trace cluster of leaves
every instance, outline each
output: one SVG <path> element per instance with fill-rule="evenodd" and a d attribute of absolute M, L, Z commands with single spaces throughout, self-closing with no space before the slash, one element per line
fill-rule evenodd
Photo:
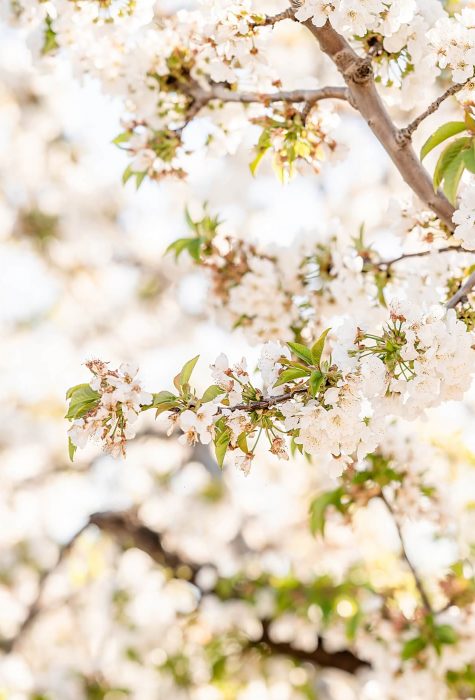
<path fill-rule="evenodd" d="M 68 410 L 65 416 L 66 420 L 73 421 L 83 417 L 88 413 L 96 408 L 100 400 L 100 395 L 98 391 L 93 390 L 89 384 L 85 383 L 70 387 L 66 393 L 66 398 L 69 402 Z M 68 437 L 68 445 L 69 456 L 72 462 L 77 448 Z"/>
<path fill-rule="evenodd" d="M 271 445 L 271 452 L 278 454 L 282 447 L 281 429 L 275 426 L 283 417 L 276 402 L 272 402 L 264 396 L 261 390 L 253 386 L 250 381 L 245 383 L 239 380 L 242 391 L 242 408 L 248 412 L 248 425 L 238 437 L 235 444 L 232 444 L 232 432 L 227 423 L 228 415 L 222 415 L 215 420 L 213 441 L 218 464 L 221 468 L 228 449 L 239 449 L 251 459 L 261 434 L 265 433 Z M 308 398 L 322 398 L 326 389 L 335 385 L 340 376 L 336 367 L 331 364 L 331 358 L 326 360 L 322 359 L 328 328 L 311 347 L 289 341 L 288 345 L 296 359 L 281 358 L 282 367 L 274 387 L 283 386 L 287 399 L 297 392 L 307 394 Z M 215 384 L 208 387 L 200 398 L 190 384 L 191 374 L 199 358 L 197 356 L 186 363 L 174 380 L 177 393 L 162 391 L 153 395 L 153 403 L 142 410 L 155 409 L 157 416 L 164 412 L 171 412 L 178 415 L 187 410 L 198 413 L 202 405 L 220 397 L 217 414 L 227 408 L 232 415 L 229 399 L 224 389 Z M 256 443 L 250 449 L 248 440 L 258 432 Z M 298 450 L 302 453 L 302 447 L 292 440 L 292 451 Z M 227 373 L 230 379 L 239 379 L 230 368 Z M 293 438 L 299 434 L 295 429 L 287 434 Z"/>
<path fill-rule="evenodd" d="M 205 204 L 203 217 L 195 221 L 191 216 L 187 208 L 185 214 L 186 222 L 193 236 L 180 238 L 170 244 L 165 253 L 174 253 L 176 260 L 185 250 L 189 254 L 194 261 L 198 263 L 203 261 L 204 258 L 212 254 L 214 250 L 211 244 L 216 235 L 218 228 L 222 222 L 220 220 L 218 216 L 213 216 L 209 214 Z"/>
<path fill-rule="evenodd" d="M 453 136 L 464 133 L 464 135 L 452 140 L 444 148 L 440 154 L 433 173 L 433 183 L 435 191 L 441 186 L 450 203 L 455 204 L 460 181 L 465 169 L 475 174 L 475 120 L 469 110 L 465 108 L 463 121 L 450 121 L 439 127 L 427 140 L 422 147 L 420 157 L 422 161 L 433 149 Z"/>
<path fill-rule="evenodd" d="M 392 483 L 401 484 L 405 473 L 396 470 L 390 459 L 379 452 L 375 452 L 366 455 L 366 469 L 356 470 L 352 468 L 347 468 L 341 478 L 341 484 L 338 488 L 319 494 L 310 504 L 310 526 L 313 534 L 324 534 L 327 512 L 331 506 L 343 515 L 348 516 L 355 507 L 366 505 L 370 499 L 380 496 L 384 487 Z"/>
<path fill-rule="evenodd" d="M 170 129 L 163 128 L 158 130 L 149 130 L 151 134 L 146 143 L 143 147 L 153 152 L 158 159 L 168 167 L 166 170 L 162 168 L 156 170 L 151 166 L 143 170 L 136 170 L 132 163 L 127 166 L 122 176 L 122 181 L 125 185 L 131 178 L 135 178 L 137 190 L 147 176 L 151 179 L 156 180 L 163 178 L 165 174 L 174 176 L 178 178 L 184 178 L 186 174 L 182 168 L 172 166 L 172 161 L 176 158 L 178 150 L 182 145 L 181 135 L 179 131 Z M 143 127 L 143 124 L 137 124 L 122 132 L 113 139 L 113 143 L 133 156 L 134 154 L 131 148 L 127 144 L 136 133 L 138 128 Z"/>
<path fill-rule="evenodd" d="M 403 378 L 408 381 L 414 377 L 414 360 L 407 361 L 402 357 L 401 352 L 406 343 L 406 337 L 403 327 L 403 318 L 393 318 L 391 322 L 385 325 L 381 336 L 365 333 L 360 333 L 356 339 L 357 349 L 350 352 L 361 357 L 369 355 L 376 355 L 385 365 L 389 374 L 398 379 Z M 369 345 L 367 341 L 371 341 L 372 345 Z"/>
<path fill-rule="evenodd" d="M 263 128 L 256 146 L 256 155 L 250 166 L 251 174 L 255 174 L 260 163 L 268 151 L 273 151 L 272 166 L 281 182 L 286 182 L 295 175 L 295 164 L 299 160 L 310 164 L 315 171 L 319 172 L 319 165 L 325 158 L 325 145 L 331 149 L 335 149 L 335 144 L 321 129 L 318 122 L 313 122 L 301 111 L 289 104 L 285 104 L 280 110 L 274 109 L 272 115 L 257 118 L 251 121 Z"/>
<path fill-rule="evenodd" d="M 423 619 L 419 626 L 418 634 L 405 642 L 401 651 L 401 656 L 404 661 L 414 659 L 423 662 L 424 658 L 424 653 L 428 648 L 432 647 L 440 657 L 444 646 L 455 644 L 458 640 L 458 636 L 455 629 L 450 624 L 438 624 L 433 614 L 428 614 Z"/>

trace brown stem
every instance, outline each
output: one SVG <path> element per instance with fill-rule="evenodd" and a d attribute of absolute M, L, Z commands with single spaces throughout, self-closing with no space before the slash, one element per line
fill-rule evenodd
<path fill-rule="evenodd" d="M 401 130 L 401 134 L 405 137 L 410 139 L 413 133 L 426 118 L 435 112 L 446 99 L 460 91 L 469 81 L 452 85 L 440 96 L 428 106 L 428 108 L 417 117 L 407 126 Z"/>
<path fill-rule="evenodd" d="M 321 49 L 333 62 L 339 71 L 349 89 L 351 103 L 358 110 L 397 168 L 404 180 L 423 203 L 436 213 L 439 219 L 453 232 L 454 226 L 452 219 L 454 208 L 440 191 L 435 192 L 430 177 L 415 154 L 410 141 L 393 123 L 382 101 L 376 88 L 370 59 L 360 57 L 328 21 L 323 27 L 315 27 L 309 19 L 303 23 L 317 40 Z M 292 4 L 295 9 L 300 4 L 294 0 Z"/>
<path fill-rule="evenodd" d="M 416 257 L 423 257 L 435 253 L 457 252 L 458 253 L 475 253 L 475 251 L 468 250 L 459 245 L 457 246 L 447 246 L 442 248 L 415 252 L 411 253 L 403 254 L 395 258 L 377 263 L 377 267 L 383 267 L 388 270 L 393 265 L 404 260 Z"/>
<path fill-rule="evenodd" d="M 449 300 L 446 304 L 446 308 L 449 309 L 454 308 L 457 304 L 465 299 L 468 293 L 472 290 L 475 285 L 475 272 L 472 272 L 469 276 L 465 282 L 460 288 Z"/>
<path fill-rule="evenodd" d="M 392 506 L 386 498 L 382 490 L 381 489 L 380 498 L 384 503 L 388 511 L 391 515 L 394 523 L 401 546 L 402 555 L 412 574 L 415 584 L 425 608 L 432 613 L 434 612 L 431 604 L 423 584 L 416 569 L 412 563 L 407 553 L 404 539 L 401 528 L 396 515 Z"/>
<path fill-rule="evenodd" d="M 285 10 L 281 12 L 274 15 L 266 15 L 264 21 L 256 23 L 255 27 L 264 26 L 272 26 L 279 22 L 284 20 L 289 19 L 296 21 L 293 9 L 289 7 Z"/>
<path fill-rule="evenodd" d="M 216 100 L 223 102 L 237 102 L 245 104 L 258 103 L 267 104 L 279 102 L 301 103 L 303 102 L 312 104 L 325 99 L 336 99 L 345 101 L 349 101 L 350 97 L 348 88 L 337 86 L 328 86 L 321 88 L 270 92 L 272 93 L 239 92 L 231 90 L 221 85 L 215 84 L 208 90 L 195 86 L 190 89 L 189 94 L 195 99 L 194 106 L 201 108 L 211 101 Z"/>

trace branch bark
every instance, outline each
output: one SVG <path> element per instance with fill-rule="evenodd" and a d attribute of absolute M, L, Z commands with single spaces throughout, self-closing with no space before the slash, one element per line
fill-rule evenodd
<path fill-rule="evenodd" d="M 113 537 L 122 548 L 135 547 L 145 552 L 160 566 L 171 570 L 175 577 L 191 582 L 199 589 L 202 596 L 217 594 L 215 590 L 201 590 L 198 581 L 198 575 L 203 566 L 209 569 L 209 565 L 199 565 L 165 548 L 160 534 L 144 525 L 133 511 L 107 511 L 92 514 L 86 523 L 60 551 L 56 564 L 51 570 L 43 573 L 40 579 L 37 595 L 15 637 L 1 644 L 1 648 L 7 653 L 15 649 L 41 612 L 41 602 L 45 586 L 50 575 L 58 569 L 78 538 L 91 524 Z M 367 662 L 357 657 L 349 649 L 330 653 L 324 649 L 324 640 L 319 638 L 317 648 L 312 652 L 294 648 L 291 644 L 272 641 L 269 630 L 270 620 L 262 620 L 262 633 L 260 638 L 249 642 L 248 648 L 264 647 L 274 654 L 279 654 L 310 663 L 321 668 L 334 668 L 354 674 L 361 668 L 370 666 Z M 241 599 L 242 595 L 238 587 L 234 587 L 229 597 L 233 599 Z"/>
<path fill-rule="evenodd" d="M 440 96 L 428 106 L 428 108 L 417 117 L 406 127 L 401 130 L 401 133 L 404 137 L 411 138 L 413 133 L 425 119 L 436 111 L 439 107 L 448 97 L 452 96 L 461 90 L 469 80 L 464 83 L 459 83 L 451 86 Z"/>
<path fill-rule="evenodd" d="M 469 276 L 465 282 L 461 287 L 449 300 L 446 304 L 446 308 L 449 309 L 455 308 L 458 304 L 465 299 L 467 294 L 475 287 L 475 272 L 472 272 Z"/>
<path fill-rule="evenodd" d="M 430 177 L 413 150 L 410 140 L 393 123 L 380 97 L 375 85 L 370 59 L 360 57 L 340 34 L 327 22 L 323 27 L 317 27 L 309 20 L 303 23 L 316 39 L 321 49 L 334 63 L 349 89 L 351 103 L 358 110 L 397 168 L 404 180 L 421 201 L 433 211 L 451 232 L 455 228 L 452 219 L 454 208 L 440 191 L 435 192 Z M 292 5 L 295 9 L 300 5 L 297 1 L 293 0 Z"/>

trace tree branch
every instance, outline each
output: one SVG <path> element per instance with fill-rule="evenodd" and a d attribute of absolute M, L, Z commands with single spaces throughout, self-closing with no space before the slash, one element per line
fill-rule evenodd
<path fill-rule="evenodd" d="M 455 246 L 448 246 L 437 249 L 432 249 L 410 253 L 403 254 L 395 258 L 377 263 L 377 267 L 383 267 L 388 270 L 393 265 L 404 260 L 416 257 L 423 257 L 435 253 L 439 254 L 440 253 L 453 252 L 470 254 L 471 253 L 475 254 L 475 251 L 468 250 L 459 245 Z"/>
<path fill-rule="evenodd" d="M 143 524 L 133 511 L 106 511 L 92 514 L 86 523 L 67 544 L 61 548 L 56 564 L 51 570 L 43 573 L 40 579 L 37 596 L 31 606 L 23 623 L 14 638 L 3 643 L 1 648 L 8 653 L 15 648 L 41 612 L 41 600 L 46 583 L 50 575 L 55 572 L 72 548 L 75 542 L 88 526 L 93 525 L 111 536 L 124 548 L 135 547 L 145 552 L 160 566 L 171 570 L 175 577 L 191 582 L 200 590 L 201 596 L 216 595 L 216 589 L 204 590 L 199 587 L 198 574 L 204 566 L 209 569 L 210 565 L 199 565 L 175 553 L 168 551 L 163 545 L 161 535 Z M 272 641 L 269 631 L 270 620 L 262 620 L 262 633 L 259 639 L 250 641 L 248 647 L 263 647 L 269 649 L 272 653 L 279 654 L 310 663 L 320 668 L 336 668 L 353 674 L 361 668 L 369 666 L 367 662 L 359 658 L 348 650 L 328 652 L 324 649 L 323 640 L 319 639 L 317 648 L 310 652 L 294 648 L 291 644 Z M 242 594 L 237 585 L 231 589 L 230 599 L 242 599 Z"/>
<path fill-rule="evenodd" d="M 303 23 L 316 38 L 322 51 L 332 60 L 342 76 L 349 90 L 351 103 L 358 110 L 389 156 L 405 181 L 422 202 L 432 210 L 451 232 L 455 228 L 452 219 L 454 208 L 440 191 L 434 192 L 431 179 L 414 152 L 410 141 L 396 128 L 383 104 L 375 85 L 370 59 L 360 57 L 342 36 L 336 32 L 328 21 L 323 27 L 316 27 L 308 20 Z M 292 7 L 296 8 L 300 5 L 296 0 L 292 0 Z"/>
<path fill-rule="evenodd" d="M 402 555 L 410 570 L 413 576 L 415 584 L 425 608 L 432 613 L 434 612 L 426 591 L 417 571 L 410 559 L 407 553 L 403 536 L 402 531 L 395 513 L 391 505 L 385 496 L 382 489 L 379 496 L 384 503 L 388 511 L 391 515 L 394 523 L 401 546 Z"/>
<path fill-rule="evenodd" d="M 466 295 L 474 288 L 475 284 L 475 272 L 472 272 L 469 276 L 465 282 L 460 288 L 449 300 L 446 304 L 446 308 L 449 309 L 455 308 L 455 306 L 466 298 Z"/>
<path fill-rule="evenodd" d="M 255 24 L 256 27 L 265 26 L 272 26 L 281 21 L 288 19 L 295 21 L 297 21 L 295 18 L 293 9 L 289 7 L 285 10 L 281 12 L 274 15 L 266 15 L 263 21 Z"/>
<path fill-rule="evenodd" d="M 278 91 L 270 93 L 240 92 L 234 91 L 218 84 L 211 84 L 207 90 L 195 83 L 187 89 L 187 93 L 193 100 L 187 118 L 188 122 L 206 105 L 215 100 L 225 103 L 262 104 L 266 105 L 279 102 L 302 103 L 313 105 L 319 101 L 326 99 L 336 99 L 350 102 L 351 98 L 348 88 L 337 86 L 328 86 L 321 88 L 284 91 Z"/>
<path fill-rule="evenodd" d="M 400 132 L 403 137 L 410 139 L 413 133 L 426 118 L 435 112 L 444 101 L 449 97 L 459 92 L 469 81 L 468 80 L 463 83 L 455 84 L 451 86 L 440 96 L 432 103 L 428 107 L 424 112 L 423 112 L 404 128 Z M 472 78 L 468 79 L 472 81 Z"/>

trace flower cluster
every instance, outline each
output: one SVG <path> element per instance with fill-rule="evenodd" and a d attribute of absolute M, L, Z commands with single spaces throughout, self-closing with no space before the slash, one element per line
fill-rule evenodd
<path fill-rule="evenodd" d="M 83 448 L 90 438 L 100 441 L 103 445 L 105 450 L 115 456 L 125 456 L 126 441 L 136 436 L 133 426 L 143 408 L 152 403 L 153 396 L 143 390 L 136 376 L 138 371 L 136 366 L 124 363 L 116 370 L 109 369 L 108 364 L 98 360 L 89 360 L 86 365 L 94 377 L 89 384 L 74 386 L 68 392 L 67 397 L 70 402 L 67 418 L 73 422 L 68 434 L 70 442 L 70 454 L 72 458 L 77 447 Z"/>
<path fill-rule="evenodd" d="M 424 313 L 408 304 L 394 302 L 389 311 L 389 317 L 377 334 L 364 331 L 350 319 L 339 328 L 330 355 L 326 349 L 327 329 L 311 347 L 291 342 L 285 347 L 276 342 L 264 345 L 258 365 L 262 380 L 262 388 L 256 388 L 250 378 L 245 360 L 231 367 L 225 354 L 220 355 L 212 367 L 213 383 L 200 398 L 190 386 L 191 373 L 198 358 L 187 363 L 174 381 L 178 395 L 166 391 L 152 395 L 144 393 L 128 374 L 110 373 L 103 363 L 88 364 L 95 377 L 89 390 L 102 392 L 100 402 L 89 408 L 86 417 L 67 415 L 80 419 L 72 428 L 73 442 L 82 446 L 90 434 L 101 435 L 107 449 L 118 444 L 118 451 L 123 453 L 129 415 L 135 418 L 139 411 L 149 408 L 169 413 L 172 428 L 177 422 L 184 432 L 184 442 L 214 443 L 220 466 L 228 450 L 237 456 L 237 464 L 248 473 L 260 435 L 265 435 L 272 453 L 287 459 L 284 436 L 291 439 L 292 448 L 314 457 L 333 457 L 332 471 L 339 475 L 355 456 L 361 460 L 381 443 L 385 420 L 392 415 L 413 418 L 444 400 L 461 398 L 466 390 L 474 359 L 473 340 L 464 323 L 458 320 L 454 311 L 437 307 Z"/>
<path fill-rule="evenodd" d="M 441 17 L 427 35 L 436 52 L 438 64 L 442 68 L 447 68 L 451 70 L 453 80 L 457 83 L 464 83 L 473 76 L 475 64 L 475 12 L 471 7 L 466 7 L 452 17 L 445 16 Z"/>

